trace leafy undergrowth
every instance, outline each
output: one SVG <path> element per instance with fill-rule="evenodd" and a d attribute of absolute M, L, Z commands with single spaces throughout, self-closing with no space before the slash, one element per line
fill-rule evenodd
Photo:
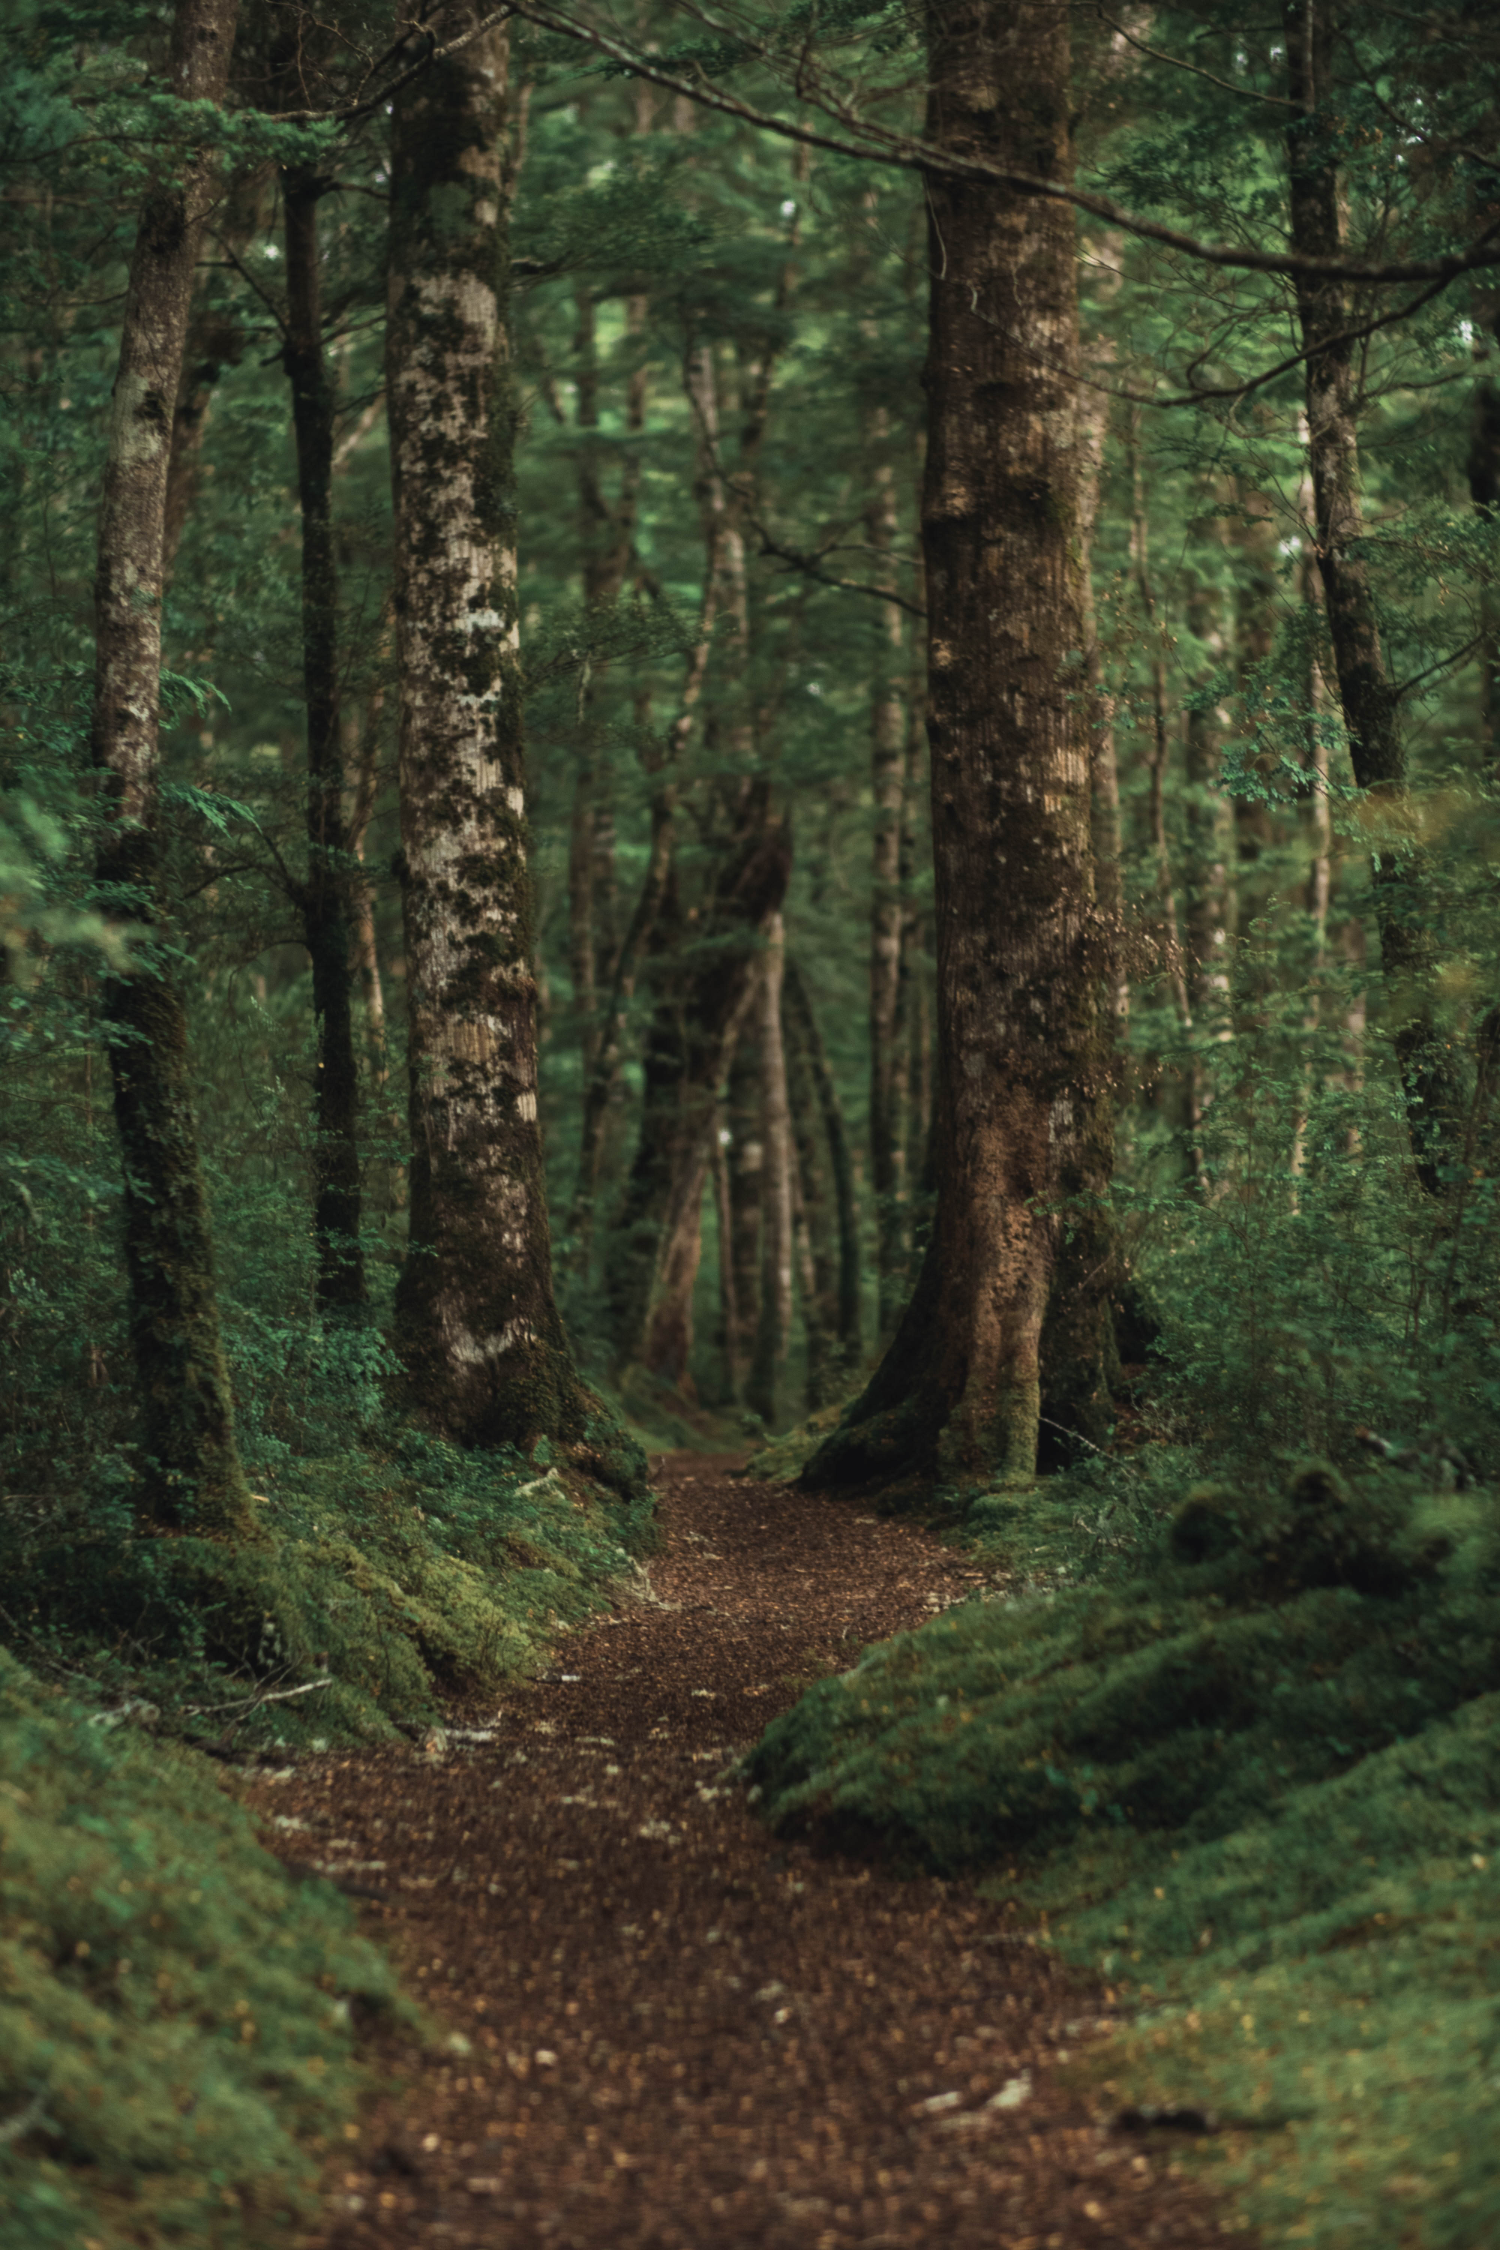
<path fill-rule="evenodd" d="M 347 1903 L 324 1884 L 297 1886 L 255 1842 L 248 1816 L 225 1796 L 202 1759 L 99 1725 L 0 1651 L 0 2206 L 4 2241 L 33 2250 L 157 2250 L 171 2244 L 218 2250 L 276 2239 L 314 2206 L 319 2152 L 352 2112 L 362 2078 L 353 2043 L 360 2018 L 395 2006 L 393 1976 L 381 1956 L 353 1933 Z"/>
<path fill-rule="evenodd" d="M 600 1613 L 632 1578 L 652 1541 L 649 1494 L 624 1504 L 545 1461 L 502 1452 L 467 1453 L 407 1430 L 382 1451 L 352 1451 L 331 1459 L 292 1458 L 258 1472 L 263 1545 L 233 1552 L 204 1539 L 137 1535 L 128 1491 L 87 1500 L 70 1519 L 53 1513 L 36 1536 L 13 1525 L 6 1543 L 7 1611 L 27 1657 L 89 1698 L 133 1701 L 138 1716 L 188 1738 L 232 1738 L 235 1749 L 298 1747 L 310 1741 L 374 1740 L 433 1721 L 443 1689 L 492 1685 L 526 1666 L 552 1639 Z"/>
<path fill-rule="evenodd" d="M 1087 2071 L 1107 2104 L 1190 2103 L 1216 2112 L 1225 2129 L 1213 2142 L 1268 2243 L 1476 2250 L 1500 2240 L 1500 2187 L 1491 2124 L 1500 2062 L 1500 1518 L 1494 1493 L 1430 1495 L 1410 1476 L 1374 1473 L 1355 1492 L 1312 1465 L 1282 1495 L 1199 1488 L 1177 1509 L 1168 1546 L 1072 1588 L 954 1610 L 813 1690 L 770 1730 L 747 1764 L 771 1820 L 909 1865 L 984 1874 L 1070 1956 L 1112 1980 L 1136 2013 Z"/>

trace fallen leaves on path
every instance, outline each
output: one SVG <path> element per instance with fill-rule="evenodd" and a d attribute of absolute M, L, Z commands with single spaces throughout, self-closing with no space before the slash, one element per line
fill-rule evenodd
<path fill-rule="evenodd" d="M 963 1885 L 895 1879 L 774 1840 L 758 1825 L 726 1770 L 807 1679 L 976 1590 L 977 1571 L 921 1529 L 735 1478 L 699 1455 L 659 1464 L 665 1554 L 651 1563 L 649 1597 L 567 1643 L 556 1669 L 423 1747 L 308 1761 L 262 1795 L 269 1843 L 313 1866 L 348 1868 L 383 1893 L 362 1911 L 450 2035 L 447 2053 L 393 2052 L 391 2089 L 346 2149 L 330 2155 L 319 2250 L 458 2250 L 1082 2250 L 1099 2243 L 1204 2250 L 1230 2230 L 1200 2187 L 1106 2129 L 1048 2073 L 1059 2051 L 1095 2035 L 1101 1996 L 1087 1994 Z"/>

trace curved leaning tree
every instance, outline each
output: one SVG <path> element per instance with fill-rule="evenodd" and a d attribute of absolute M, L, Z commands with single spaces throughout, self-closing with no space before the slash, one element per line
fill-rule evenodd
<path fill-rule="evenodd" d="M 644 1460 L 578 1379 L 554 1300 L 536 1085 L 535 999 L 517 617 L 512 408 L 506 323 L 508 278 L 507 33 L 464 0 L 432 27 L 441 45 L 394 102 L 386 381 L 395 497 L 395 594 L 400 680 L 401 880 L 410 1025 L 411 1239 L 397 1294 L 397 1337 L 411 1408 L 429 1427 L 464 1445 L 560 1446 L 578 1468 L 623 1492 L 644 1486 Z"/>
<path fill-rule="evenodd" d="M 935 169 L 926 177 L 931 283 L 927 369 L 928 447 L 922 509 L 929 620 L 928 721 L 931 755 L 940 1062 L 933 1131 L 938 1206 L 914 1297 L 872 1382 L 804 1472 L 811 1485 L 933 1471 L 963 1482 L 1027 1483 L 1036 1471 L 1045 1366 L 1048 1411 L 1087 1431 L 1109 1418 L 1114 1256 L 1102 1210 L 1113 1161 L 1113 1085 L 1107 1021 L 1099 1002 L 1109 937 L 1093 895 L 1088 728 L 1068 666 L 1082 644 L 1082 546 L 1075 221 L 1066 202 Z M 949 155 L 1067 184 L 1071 181 L 1068 13 L 1052 0 L 928 0 L 928 142 Z"/>

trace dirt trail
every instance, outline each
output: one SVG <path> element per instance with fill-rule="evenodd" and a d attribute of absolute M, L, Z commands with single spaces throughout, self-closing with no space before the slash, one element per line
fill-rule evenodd
<path fill-rule="evenodd" d="M 1103 2131 L 1050 2074 L 1056 2055 L 1090 2037 L 1099 2006 L 961 1885 L 898 1881 L 770 1838 L 721 1773 L 810 1675 L 966 1594 L 974 1572 L 922 1530 L 728 1475 L 724 1462 L 680 1454 L 657 1465 L 666 1550 L 649 1571 L 656 1598 L 562 1643 L 557 1675 L 506 1695 L 489 1739 L 310 1762 L 260 1796 L 275 1847 L 385 1894 L 363 1910 L 417 1991 L 469 2046 L 436 2059 L 412 2048 L 391 2057 L 398 2083 L 329 2168 L 319 2250 L 412 2250 L 426 2244 L 536 2250 L 1067 2250 L 1105 2243 L 1201 2249 L 1229 2230 L 1203 2191 L 1127 2138 Z"/>

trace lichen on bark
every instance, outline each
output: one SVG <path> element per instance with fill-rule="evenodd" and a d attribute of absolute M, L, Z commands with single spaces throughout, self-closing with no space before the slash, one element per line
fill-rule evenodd
<path fill-rule="evenodd" d="M 577 1467 L 620 1490 L 638 1488 L 645 1465 L 579 1381 L 554 1300 L 536 1087 L 535 993 L 517 613 L 512 394 L 506 326 L 509 178 L 506 137 L 507 32 L 469 4 L 444 17 L 448 41 L 473 33 L 409 81 L 394 101 L 386 362 L 395 505 L 395 592 L 400 688 L 401 877 L 409 1017 L 411 1165 L 410 1242 L 397 1293 L 397 1338 L 411 1411 L 443 1435 L 470 1445 L 561 1443 Z"/>

